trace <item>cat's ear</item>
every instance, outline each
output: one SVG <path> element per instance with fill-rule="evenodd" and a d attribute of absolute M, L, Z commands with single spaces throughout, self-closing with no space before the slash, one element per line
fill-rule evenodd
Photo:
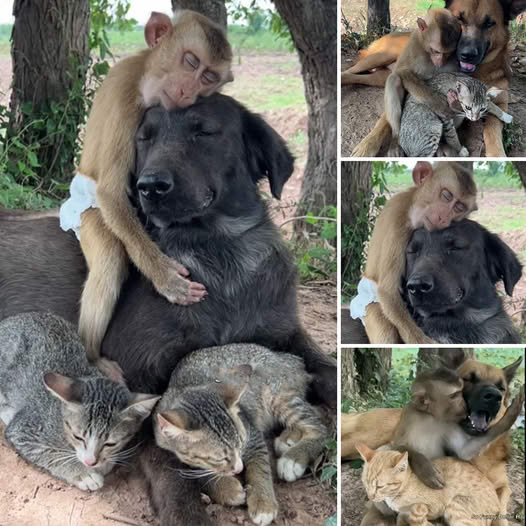
<path fill-rule="evenodd" d="M 187 420 L 184 414 L 175 410 L 171 410 L 156 414 L 157 421 L 161 434 L 167 438 L 180 438 L 183 436 L 188 439 L 191 439 L 193 435 L 197 438 L 195 431 L 188 430 Z"/>
<path fill-rule="evenodd" d="M 43 378 L 44 384 L 47 390 L 54 396 L 66 404 L 67 404 L 70 409 L 77 410 L 81 410 L 82 393 L 82 389 L 79 382 L 68 377 L 57 373 L 46 373 Z"/>
<path fill-rule="evenodd" d="M 213 385 L 214 386 L 219 395 L 222 397 L 228 409 L 231 409 L 239 404 L 241 398 L 247 389 L 248 387 L 248 382 L 240 385 L 235 385 L 228 383 L 218 383 Z"/>
<path fill-rule="evenodd" d="M 456 90 L 459 96 L 463 98 L 468 96 L 470 95 L 470 91 L 468 87 L 461 81 L 457 80 L 456 85 Z"/>
<path fill-rule="evenodd" d="M 137 393 L 133 393 L 131 400 L 128 406 L 121 412 L 121 416 L 125 418 L 129 417 L 134 419 L 138 417 L 142 420 L 146 419 L 151 413 L 157 402 L 161 397 L 156 395 Z"/>
<path fill-rule="evenodd" d="M 396 473 L 401 473 L 407 471 L 408 467 L 408 453 L 406 450 L 405 452 L 401 453 L 396 462 L 393 469 Z"/>
<path fill-rule="evenodd" d="M 487 90 L 487 95 L 491 100 L 495 99 L 498 96 L 505 91 L 496 87 L 492 87 Z"/>
<path fill-rule="evenodd" d="M 365 462 L 369 462 L 372 458 L 374 456 L 375 450 L 371 449 L 366 445 L 362 443 L 357 443 L 355 446 L 360 455 Z"/>

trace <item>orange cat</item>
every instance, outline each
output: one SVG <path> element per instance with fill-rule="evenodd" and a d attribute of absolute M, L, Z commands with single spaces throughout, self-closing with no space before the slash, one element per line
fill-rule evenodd
<path fill-rule="evenodd" d="M 409 466 L 407 453 L 389 450 L 373 450 L 362 444 L 357 444 L 356 448 L 365 462 L 362 479 L 369 498 L 373 502 L 383 502 L 393 511 L 398 513 L 397 526 L 405 524 L 412 526 L 433 526 L 428 521 L 443 517 L 448 524 L 456 526 L 490 526 L 493 518 L 499 514 L 499 503 L 497 495 L 491 483 L 475 466 L 452 457 L 445 457 L 432 461 L 444 477 L 445 485 L 444 489 L 431 489 L 424 485 L 414 474 Z"/>

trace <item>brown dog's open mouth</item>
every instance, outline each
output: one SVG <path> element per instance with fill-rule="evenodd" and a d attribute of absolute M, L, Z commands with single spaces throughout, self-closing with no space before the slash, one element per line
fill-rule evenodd
<path fill-rule="evenodd" d="M 464 427 L 468 433 L 473 434 L 485 433 L 488 429 L 490 421 L 490 414 L 485 411 L 472 411 L 469 415 L 464 422 Z"/>
<path fill-rule="evenodd" d="M 476 67 L 476 65 L 469 63 L 460 61 L 459 63 L 461 71 L 467 73 L 472 73 L 475 71 Z"/>

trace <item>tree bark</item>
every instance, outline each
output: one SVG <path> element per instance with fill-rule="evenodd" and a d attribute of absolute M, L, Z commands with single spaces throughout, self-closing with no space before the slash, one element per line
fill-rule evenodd
<path fill-rule="evenodd" d="M 227 26 L 227 13 L 224 0 L 172 0 L 172 10 L 175 11 L 178 9 L 188 9 L 196 11 L 206 16 L 212 20 L 226 28 Z"/>
<path fill-rule="evenodd" d="M 358 394 L 358 386 L 356 380 L 356 375 L 354 361 L 354 349 L 341 349 L 341 394 L 342 400 L 352 398 Z"/>
<path fill-rule="evenodd" d="M 362 396 L 371 393 L 371 388 L 384 392 L 387 390 L 389 373 L 391 367 L 392 349 L 354 349 L 354 360 L 356 375 L 360 393 Z"/>
<path fill-rule="evenodd" d="M 309 211 L 318 212 L 328 205 L 336 205 L 337 181 L 337 113 L 336 102 L 337 62 L 337 0 L 273 0 L 277 10 L 287 24 L 300 59 L 308 109 L 308 158 L 303 178 L 300 201 L 298 205 L 298 215 L 302 215 Z M 296 232 L 301 232 L 303 225 L 298 225 Z"/>
<path fill-rule="evenodd" d="M 391 31 L 390 20 L 389 0 L 368 0 L 368 14 L 367 33 L 368 37 L 374 37 L 383 35 Z"/>
<path fill-rule="evenodd" d="M 342 290 L 344 294 L 353 295 L 361 274 L 364 248 L 369 236 L 369 208 L 372 195 L 371 186 L 372 162 L 359 161 L 361 162 L 342 162 L 341 171 L 341 258 Z"/>
<path fill-rule="evenodd" d="M 82 95 L 89 58 L 88 44 L 89 28 L 89 0 L 15 0 L 13 10 L 15 21 L 12 32 L 11 52 L 13 67 L 12 91 L 10 105 L 12 117 L 10 123 L 10 135 L 20 134 L 19 139 L 26 144 L 39 143 L 38 157 L 41 167 L 35 169 L 44 187 L 50 184 L 50 178 L 68 181 L 74 170 L 77 131 L 85 116 L 86 102 L 82 96 L 70 99 L 70 90 L 76 84 Z M 54 122 L 58 125 L 66 125 L 71 142 L 65 147 L 64 134 L 60 131 L 55 134 L 46 126 L 38 130 L 28 124 L 39 117 L 49 121 L 51 104 L 68 105 L 64 115 L 67 123 Z M 27 117 L 22 110 L 23 104 L 32 103 L 32 114 Z"/>
<path fill-rule="evenodd" d="M 513 161 L 513 164 L 517 170 L 519 174 L 520 179 L 523 186 L 526 190 L 526 161 Z"/>

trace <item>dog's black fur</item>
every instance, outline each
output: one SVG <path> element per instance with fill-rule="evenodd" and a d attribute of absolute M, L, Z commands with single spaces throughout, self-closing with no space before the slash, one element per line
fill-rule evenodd
<path fill-rule="evenodd" d="M 402 293 L 406 298 L 415 319 L 427 335 L 440 343 L 469 344 L 487 344 L 520 343 L 520 337 L 510 318 L 503 309 L 502 302 L 495 289 L 495 284 L 502 279 L 507 294 L 511 296 L 515 285 L 521 277 L 521 265 L 512 250 L 496 235 L 491 233 L 474 221 L 466 220 L 452 224 L 449 228 L 432 232 L 422 229 L 414 231 L 406 250 L 406 267 L 402 285 Z"/>
<path fill-rule="evenodd" d="M 255 342 L 277 350 L 303 356 L 308 370 L 314 374 L 313 389 L 323 401 L 334 407 L 336 402 L 336 367 L 303 330 L 298 319 L 296 300 L 296 274 L 293 261 L 271 219 L 257 189 L 258 180 L 268 177 L 273 195 L 278 197 L 293 168 L 293 160 L 282 139 L 261 119 L 230 98 L 219 94 L 198 101 L 194 106 L 167 114 L 160 107 L 148 110 L 136 136 L 136 173 L 130 176 L 138 183 L 140 207 L 152 236 L 167 254 L 174 257 L 189 269 L 193 280 L 204 284 L 209 292 L 204 302 L 185 307 L 171 304 L 157 294 L 151 285 L 133 270 L 123 289 L 116 311 L 103 343 L 103 354 L 119 363 L 132 391 L 162 392 L 176 363 L 187 353 L 197 348 L 236 342 Z M 77 322 L 79 297 L 86 270 L 78 244 L 73 234 L 60 231 L 56 219 L 32 221 L 2 221 L 0 216 L 0 319 L 16 313 L 42 309 L 54 311 L 73 322 Z M 150 444 L 140 460 L 152 489 L 152 498 L 163 526 L 212 524 L 199 501 L 199 488 L 192 482 L 179 479 L 173 469 L 175 458 Z"/>

